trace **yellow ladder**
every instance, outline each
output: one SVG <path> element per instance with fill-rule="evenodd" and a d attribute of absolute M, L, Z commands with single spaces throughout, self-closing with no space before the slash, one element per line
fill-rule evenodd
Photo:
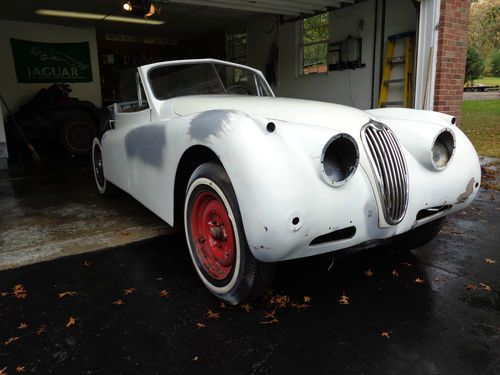
<path fill-rule="evenodd" d="M 413 107 L 413 84 L 414 64 L 415 42 L 415 32 L 409 32 L 393 35 L 388 37 L 384 59 L 383 74 L 380 91 L 378 107 L 403 107 L 408 108 Z M 397 84 L 404 84 L 403 93 L 403 100 L 399 101 L 388 101 L 390 86 Z M 399 65 L 404 63 L 404 77 L 395 79 L 391 77 L 394 65 Z M 396 43 L 401 40 L 405 40 L 405 55 L 393 57 Z"/>

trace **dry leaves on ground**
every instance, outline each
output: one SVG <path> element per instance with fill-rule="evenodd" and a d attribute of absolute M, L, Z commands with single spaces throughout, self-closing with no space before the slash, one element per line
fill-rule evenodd
<path fill-rule="evenodd" d="M 37 336 L 39 336 L 46 332 L 46 325 L 41 325 L 37 330 L 36 332 L 35 332 Z"/>
<path fill-rule="evenodd" d="M 384 331 L 382 332 L 381 333 L 381 337 L 384 337 L 388 339 L 391 339 L 390 333 L 391 335 L 392 331 Z"/>
<path fill-rule="evenodd" d="M 496 260 L 489 258 L 484 258 L 484 261 L 488 264 L 496 264 Z"/>
<path fill-rule="evenodd" d="M 7 346 L 11 344 L 11 343 L 16 341 L 20 339 L 20 337 L 18 336 L 13 336 L 15 337 L 11 337 L 5 341 L 4 342 L 4 346 Z"/>
<path fill-rule="evenodd" d="M 399 277 L 399 273 L 395 270 L 397 269 L 393 269 L 392 274 L 394 277 Z"/>
<path fill-rule="evenodd" d="M 82 264 L 82 266 L 87 267 L 91 267 L 92 263 L 91 261 L 84 261 Z"/>
<path fill-rule="evenodd" d="M 348 305 L 350 302 L 350 297 L 346 296 L 344 291 L 343 293 L 340 297 L 338 301 L 340 305 L 341 304 L 344 305 Z"/>
<path fill-rule="evenodd" d="M 18 373 L 22 373 L 26 372 L 26 370 L 25 366 L 19 365 L 18 365 L 15 370 L 17 374 Z"/>
<path fill-rule="evenodd" d="M 123 290 L 124 294 L 124 295 L 128 295 L 133 293 L 137 291 L 135 288 L 127 288 L 129 289 L 125 289 Z"/>
<path fill-rule="evenodd" d="M 492 289 L 490 285 L 484 283 L 480 283 L 478 284 L 482 287 L 480 288 L 489 292 L 490 291 L 492 291 Z"/>
<path fill-rule="evenodd" d="M 264 320 L 259 323 L 262 324 L 274 324 L 279 322 L 277 318 L 276 317 L 276 307 L 274 311 L 270 312 L 264 312 L 264 316 L 263 318 Z"/>
<path fill-rule="evenodd" d="M 207 314 L 207 318 L 210 319 L 219 319 L 220 317 L 220 313 L 212 311 L 213 310 L 208 309 Z"/>
<path fill-rule="evenodd" d="M 118 306 L 121 305 L 125 304 L 125 302 L 121 299 L 119 299 L 111 303 Z"/>
<path fill-rule="evenodd" d="M 68 328 L 76 324 L 76 318 L 75 318 L 71 316 L 66 324 L 66 328 Z"/>
<path fill-rule="evenodd" d="M 3 367 L 5 368 L 0 369 L 0 375 L 7 375 L 7 371 L 6 373 L 7 367 Z"/>
<path fill-rule="evenodd" d="M 420 279 L 418 276 L 414 281 L 414 283 L 420 284 L 424 284 L 425 282 L 425 280 L 424 279 Z"/>
<path fill-rule="evenodd" d="M 170 297 L 170 292 L 166 289 L 164 289 L 159 292 L 159 294 L 160 296 L 166 299 Z"/>
<path fill-rule="evenodd" d="M 68 291 L 60 293 L 58 295 L 59 298 L 63 298 L 67 296 L 73 296 L 77 295 L 77 292 L 73 291 Z"/>
<path fill-rule="evenodd" d="M 203 323 L 198 322 L 197 321 L 196 326 L 198 329 L 206 328 L 206 325 Z"/>
<path fill-rule="evenodd" d="M 194 362 L 198 362 L 199 360 L 199 356 L 196 356 L 192 358 L 191 361 Z"/>
<path fill-rule="evenodd" d="M 28 328 L 28 324 L 24 322 L 21 322 L 17 328 L 18 329 L 24 329 Z"/>
<path fill-rule="evenodd" d="M 28 293 L 27 290 L 25 290 L 22 284 L 18 284 L 13 288 L 13 292 L 12 292 L 15 297 L 19 299 L 24 299 L 26 298 Z"/>
<path fill-rule="evenodd" d="M 251 311 L 252 307 L 252 306 L 248 304 L 243 304 L 245 305 L 241 305 L 241 309 L 242 307 L 248 314 Z"/>
<path fill-rule="evenodd" d="M 374 276 L 374 272 L 370 269 L 369 269 L 363 273 L 368 277 L 372 277 Z"/>

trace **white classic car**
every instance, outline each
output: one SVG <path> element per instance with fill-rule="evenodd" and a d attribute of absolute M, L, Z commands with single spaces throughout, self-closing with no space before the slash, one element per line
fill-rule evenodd
<path fill-rule="evenodd" d="M 396 108 L 375 109 L 364 111 L 337 104 L 276 97 L 261 72 L 241 65 L 210 59 L 162 62 L 141 66 L 122 85 L 122 101 L 113 105 L 113 117 L 108 130 L 93 142 L 93 162 L 96 185 L 102 195 L 111 195 L 119 188 L 130 194 L 170 225 L 184 225 L 189 250 L 196 271 L 207 288 L 220 299 L 232 304 L 255 299 L 270 284 L 274 271 L 274 262 L 320 254 L 353 247 L 367 247 L 393 240 L 396 247 L 412 248 L 430 241 L 437 233 L 445 215 L 461 210 L 471 203 L 478 191 L 480 180 L 480 166 L 474 147 L 456 125 L 454 117 L 436 112 Z"/>

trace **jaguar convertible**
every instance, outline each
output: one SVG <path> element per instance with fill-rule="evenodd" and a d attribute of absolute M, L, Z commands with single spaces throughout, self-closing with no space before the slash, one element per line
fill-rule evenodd
<path fill-rule="evenodd" d="M 111 123 L 93 143 L 93 163 L 96 186 L 101 194 L 109 197 L 121 188 L 169 224 L 184 227 L 190 255 L 199 278 L 211 292 L 226 303 L 235 304 L 256 299 L 271 282 L 276 262 L 351 248 L 365 248 L 389 242 L 396 248 L 411 248 L 423 245 L 436 235 L 446 215 L 463 209 L 471 203 L 478 191 L 480 180 L 480 166 L 474 147 L 458 127 L 453 116 L 437 112 L 397 108 L 362 110 L 330 103 L 276 97 L 261 72 L 242 65 L 211 59 L 160 62 L 142 66 L 123 75 L 120 102 L 113 105 Z"/>

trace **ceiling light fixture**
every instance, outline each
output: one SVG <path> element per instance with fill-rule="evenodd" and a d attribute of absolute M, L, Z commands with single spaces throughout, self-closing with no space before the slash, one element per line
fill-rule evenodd
<path fill-rule="evenodd" d="M 134 14 L 143 16 L 147 18 L 152 16 L 157 10 L 154 4 L 149 0 L 130 0 L 123 3 L 123 9 L 128 12 Z"/>
<path fill-rule="evenodd" d="M 93 20 L 99 20 L 113 22 L 119 22 L 139 24 L 156 25 L 163 25 L 166 21 L 149 19 L 129 17 L 116 16 L 96 13 L 86 13 L 82 12 L 66 11 L 50 9 L 37 9 L 34 14 L 45 16 L 49 16 L 71 18 L 75 18 Z"/>

